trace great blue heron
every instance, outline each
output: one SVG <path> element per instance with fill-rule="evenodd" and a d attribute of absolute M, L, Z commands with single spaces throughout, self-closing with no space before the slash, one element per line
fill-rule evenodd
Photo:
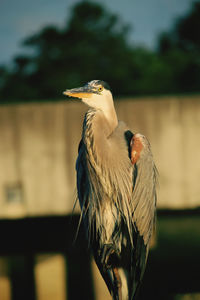
<path fill-rule="evenodd" d="M 108 84 L 100 80 L 94 80 L 81 87 L 67 90 L 63 93 L 68 96 L 80 99 L 90 107 L 84 118 L 82 137 L 79 147 L 79 152 L 76 165 L 78 196 L 87 233 L 88 240 L 92 248 L 95 260 L 100 271 L 114 300 L 126 300 L 134 298 L 142 279 L 148 254 L 150 241 L 155 222 L 156 192 L 156 170 L 148 140 L 141 133 L 133 134 L 122 121 L 118 121 L 111 92 Z"/>

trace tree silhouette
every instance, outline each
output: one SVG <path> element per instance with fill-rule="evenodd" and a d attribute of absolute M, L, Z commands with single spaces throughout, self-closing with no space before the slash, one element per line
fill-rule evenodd
<path fill-rule="evenodd" d="M 131 46 L 127 43 L 128 26 L 123 25 L 118 17 L 109 13 L 100 5 L 84 1 L 75 6 L 72 12 L 71 18 L 65 28 L 61 30 L 53 26 L 49 26 L 45 28 L 40 32 L 28 38 L 24 41 L 24 46 L 29 47 L 35 50 L 35 55 L 29 56 L 19 56 L 15 58 L 16 69 L 8 78 L 2 92 L 2 97 L 13 99 L 19 98 L 24 99 L 38 98 L 45 99 L 60 98 L 61 94 L 64 89 L 79 85 L 90 80 L 101 78 L 108 81 L 116 92 L 124 94 L 134 90 L 132 87 L 132 82 L 137 71 L 133 58 Z M 9 89 L 11 85 L 14 85 L 13 89 Z"/>
<path fill-rule="evenodd" d="M 62 30 L 54 26 L 46 27 L 36 34 L 25 39 L 24 46 L 32 49 L 34 54 L 16 56 L 14 62 L 15 68 L 11 70 L 4 66 L 0 67 L 0 101 L 40 100 L 55 100 L 61 98 L 63 90 L 83 84 L 91 79 L 101 79 L 108 81 L 116 95 L 132 95 L 157 94 L 199 91 L 200 81 L 200 36 L 198 32 L 200 25 L 200 2 L 194 4 L 190 12 L 185 16 L 178 20 L 172 30 L 161 35 L 158 42 L 158 50 L 154 52 L 144 48 L 129 44 L 128 39 L 130 27 L 122 23 L 119 17 L 108 12 L 99 4 L 87 1 L 81 1 L 72 9 L 71 18 Z"/>
<path fill-rule="evenodd" d="M 159 40 L 159 53 L 162 57 L 162 60 L 166 62 L 166 64 L 170 65 L 172 70 L 171 75 L 170 81 L 174 91 L 179 92 L 195 92 L 200 91 L 200 39 L 199 31 L 200 27 L 200 5 L 199 1 L 194 3 L 191 9 L 187 15 L 179 19 L 176 23 L 174 28 L 168 33 L 163 33 Z M 173 82 L 175 83 L 173 87 Z"/>

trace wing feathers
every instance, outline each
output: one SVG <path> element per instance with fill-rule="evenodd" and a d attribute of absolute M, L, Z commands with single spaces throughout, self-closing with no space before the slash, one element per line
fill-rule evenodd
<path fill-rule="evenodd" d="M 155 190 L 156 180 L 156 171 L 149 143 L 145 136 L 137 133 L 132 138 L 130 144 L 131 162 L 137 165 L 137 174 L 133 173 L 133 180 L 134 184 L 132 197 L 133 217 L 140 235 L 143 236 L 144 242 L 146 246 L 149 243 L 153 228 L 153 224 L 152 220 L 154 220 L 156 201 L 156 194 Z"/>

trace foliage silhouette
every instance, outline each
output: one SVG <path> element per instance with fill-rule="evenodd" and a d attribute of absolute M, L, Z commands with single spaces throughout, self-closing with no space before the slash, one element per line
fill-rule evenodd
<path fill-rule="evenodd" d="M 33 55 L 20 55 L 15 57 L 13 70 L 5 66 L 0 66 L 0 102 L 31 100 L 52 100 L 61 99 L 62 91 L 68 88 L 81 85 L 92 79 L 101 79 L 108 81 L 117 96 L 189 92 L 199 91 L 200 71 L 200 40 L 197 30 L 200 26 L 200 3 L 196 2 L 188 14 L 177 21 L 174 27 L 170 32 L 162 34 L 159 38 L 157 51 L 152 51 L 144 48 L 129 44 L 128 39 L 130 27 L 122 23 L 119 17 L 107 11 L 99 4 L 87 1 L 82 1 L 74 6 L 69 22 L 61 29 L 54 26 L 45 27 L 39 32 L 25 39 L 23 45 L 34 50 Z"/>
<path fill-rule="evenodd" d="M 199 92 L 200 90 L 200 36 L 198 32 L 200 27 L 200 2 L 198 1 L 193 4 L 191 9 L 187 15 L 179 19 L 176 23 L 173 29 L 169 33 L 164 33 L 160 36 L 159 43 L 158 51 L 161 56 L 161 59 L 166 62 L 167 65 L 170 65 L 171 71 L 171 76 L 169 79 L 171 83 L 172 90 L 176 92 Z"/>

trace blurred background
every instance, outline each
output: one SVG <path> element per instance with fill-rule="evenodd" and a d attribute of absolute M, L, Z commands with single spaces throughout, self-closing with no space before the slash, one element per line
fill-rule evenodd
<path fill-rule="evenodd" d="M 65 89 L 80 86 L 93 79 L 101 79 L 107 81 L 112 88 L 118 117 L 129 125 L 133 132 L 140 132 L 147 136 L 151 143 L 154 157 L 159 173 L 157 233 L 153 241 L 139 299 L 166 299 L 183 300 L 200 299 L 200 280 L 199 276 L 200 260 L 200 134 L 200 1 L 186 0 L 137 0 L 67 1 L 36 0 L 32 1 L 19 0 L 15 3 L 10 0 L 0 0 L 0 170 L 0 300 L 58 300 L 71 299 L 112 300 L 87 249 L 82 227 L 74 243 L 80 210 L 77 206 L 72 216 L 73 205 L 76 198 L 76 185 L 75 164 L 84 114 L 87 108 L 79 102 L 66 101 L 62 94 Z"/>

